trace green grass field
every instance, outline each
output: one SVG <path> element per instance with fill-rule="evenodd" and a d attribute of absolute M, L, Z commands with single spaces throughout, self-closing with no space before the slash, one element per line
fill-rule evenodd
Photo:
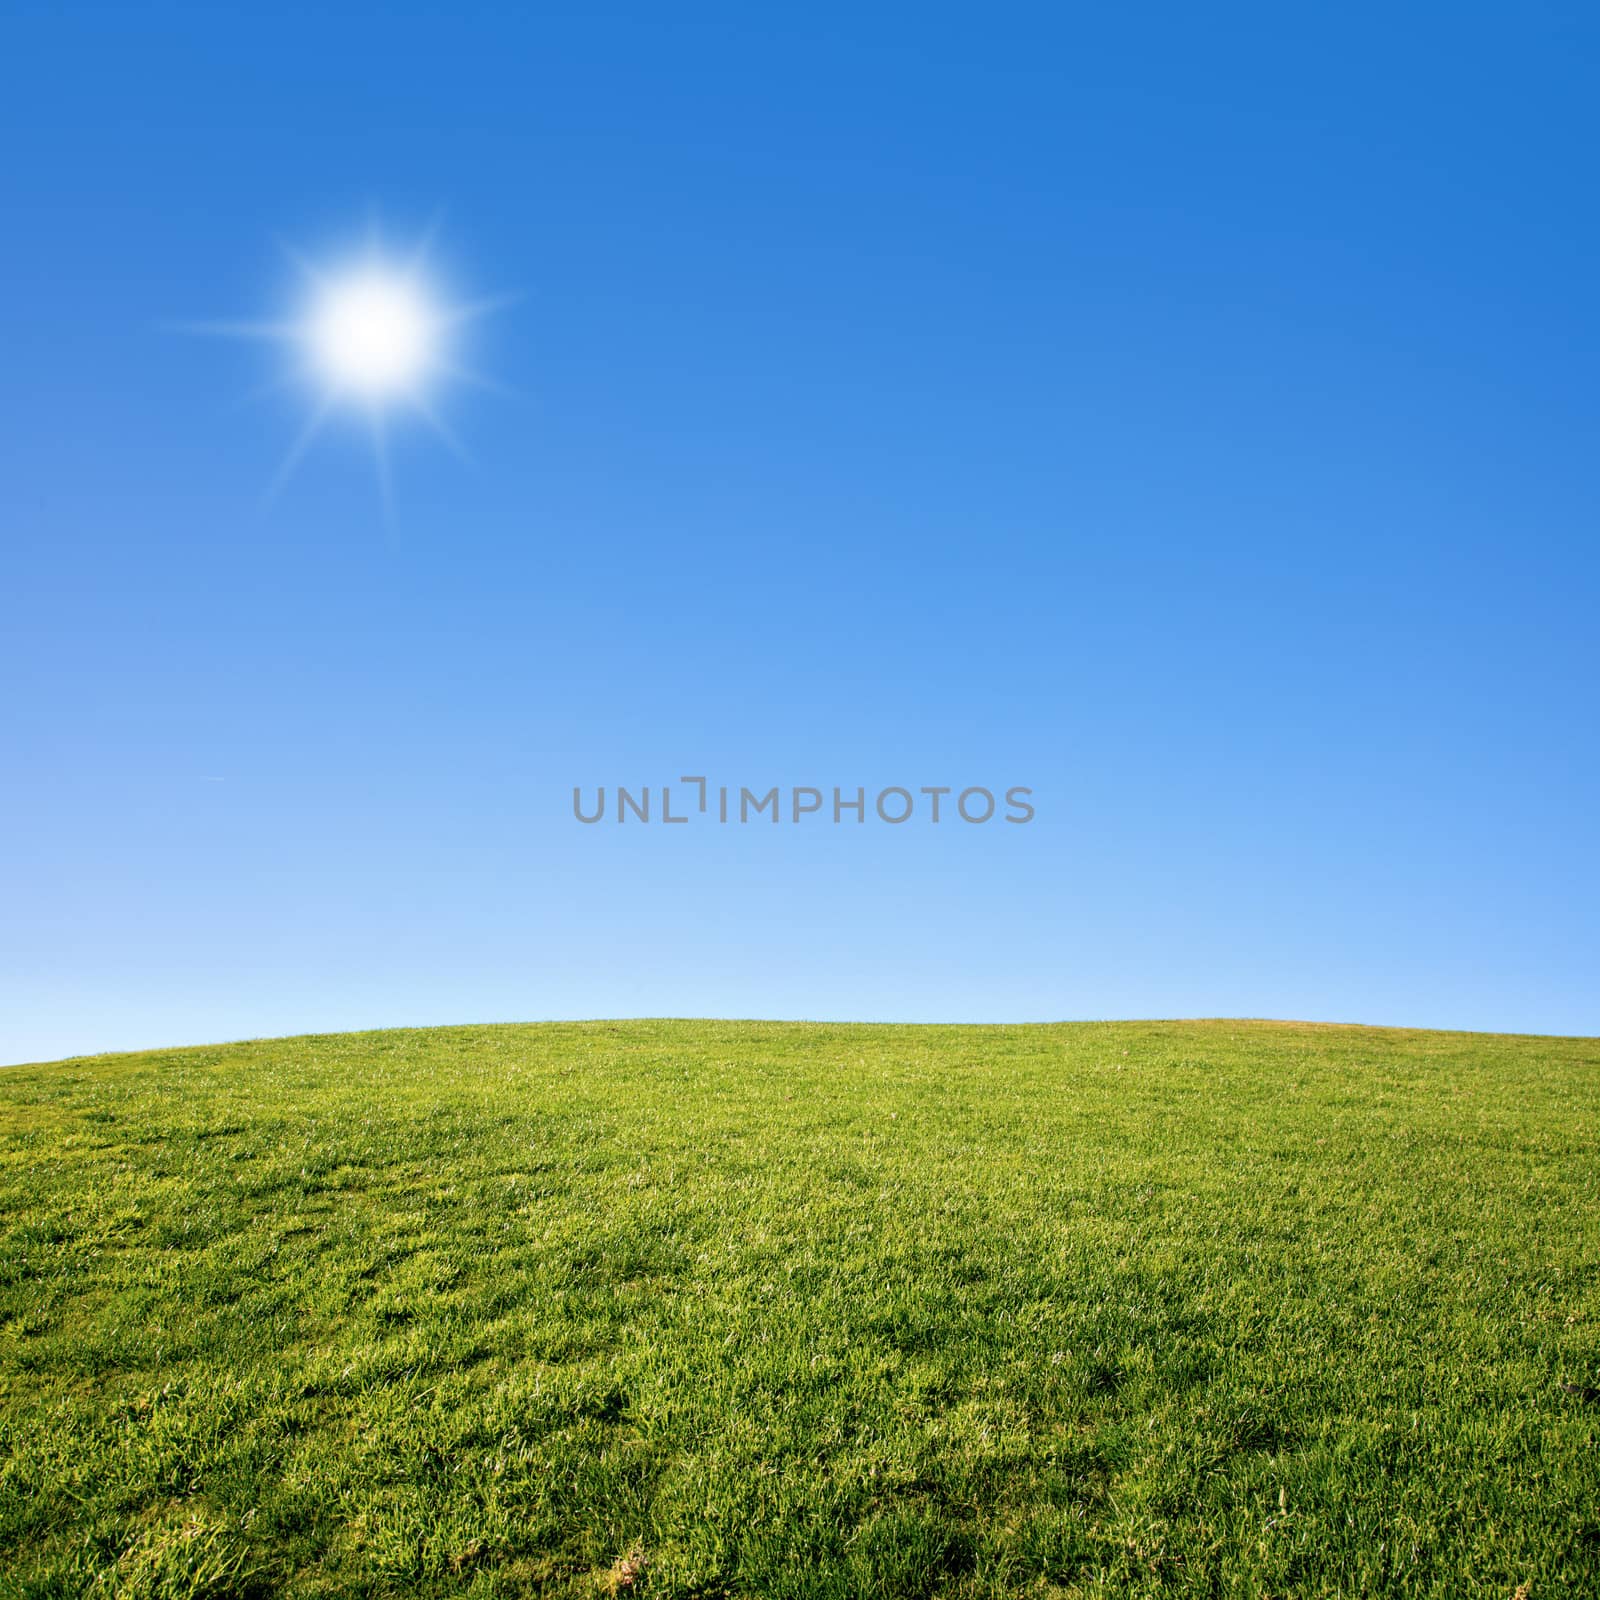
<path fill-rule="evenodd" d="M 1600 1572 L 1600 1041 L 1221 1022 L 979 1028 L 634 1022 L 395 1031 L 120 1056 L 0 1071 L 0 1595 L 1283 1596 L 1596 1596 Z"/>

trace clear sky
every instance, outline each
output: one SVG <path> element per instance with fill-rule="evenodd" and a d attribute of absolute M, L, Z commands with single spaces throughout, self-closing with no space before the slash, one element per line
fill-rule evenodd
<path fill-rule="evenodd" d="M 0 416 L 4 445 L 0 734 L 0 1060 L 372 1025 L 643 1014 L 978 1020 L 1243 1015 L 1600 1034 L 1596 386 L 1600 20 L 1591 6 L 909 6 L 231 7 L 9 6 L 0 28 Z M 472 361 L 515 395 L 458 387 L 437 394 L 467 464 L 418 424 L 392 433 L 393 515 L 386 520 L 363 437 L 339 420 L 264 504 L 308 401 L 294 390 L 261 396 L 273 351 L 174 331 L 184 319 L 275 317 L 296 285 L 278 239 L 322 259 L 376 212 L 399 243 L 443 210 L 436 273 L 454 294 L 523 296 L 472 326 Z M 577 824 L 572 786 L 669 784 L 686 773 L 737 786 L 1030 786 L 1032 823 Z"/>

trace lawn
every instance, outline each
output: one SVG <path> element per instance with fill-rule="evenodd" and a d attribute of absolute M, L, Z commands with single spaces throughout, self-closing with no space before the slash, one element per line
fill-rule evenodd
<path fill-rule="evenodd" d="M 479 1027 L 312 1037 L 71 1061 L 0 1073 L 0 1595 L 1275 1596 L 1595 1596 L 1600 1586 L 1600 1042 L 1224 1021 L 975 1028 L 676 1022 Z"/>

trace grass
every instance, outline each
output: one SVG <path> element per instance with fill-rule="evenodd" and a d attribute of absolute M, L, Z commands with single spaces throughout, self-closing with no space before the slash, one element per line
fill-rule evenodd
<path fill-rule="evenodd" d="M 961 1028 L 635 1022 L 383 1032 L 90 1059 L 0 1072 L 0 1595 L 1236 1596 L 1587 1596 L 1600 1581 L 1600 1042 L 1231 1022 Z"/>

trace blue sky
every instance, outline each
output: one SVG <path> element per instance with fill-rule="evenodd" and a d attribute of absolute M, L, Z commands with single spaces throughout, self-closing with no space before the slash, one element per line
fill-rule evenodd
<path fill-rule="evenodd" d="M 1584 6 L 704 7 L 675 7 L 11 7 L 0 40 L 6 241 L 0 260 L 0 419 L 6 446 L 0 722 L 0 1059 L 386 1024 L 645 1014 L 980 1020 L 1239 1014 L 1559 1033 L 1600 1033 L 1595 454 L 1600 24 Z M 249 398 L 275 368 L 262 347 L 178 335 L 175 320 L 276 315 L 294 285 L 277 238 L 317 256 L 351 240 L 374 207 L 398 242 L 444 210 L 437 270 L 462 296 L 520 290 L 518 303 L 473 326 L 473 360 L 516 396 L 453 388 L 439 397 L 470 465 L 418 426 L 394 439 L 394 515 L 386 522 L 363 441 L 335 426 L 269 505 L 262 502 L 306 405 L 298 393 Z M 1029 785 L 1038 813 L 1029 826 L 579 826 L 572 785 L 659 785 L 691 772 L 736 785 Z"/>

